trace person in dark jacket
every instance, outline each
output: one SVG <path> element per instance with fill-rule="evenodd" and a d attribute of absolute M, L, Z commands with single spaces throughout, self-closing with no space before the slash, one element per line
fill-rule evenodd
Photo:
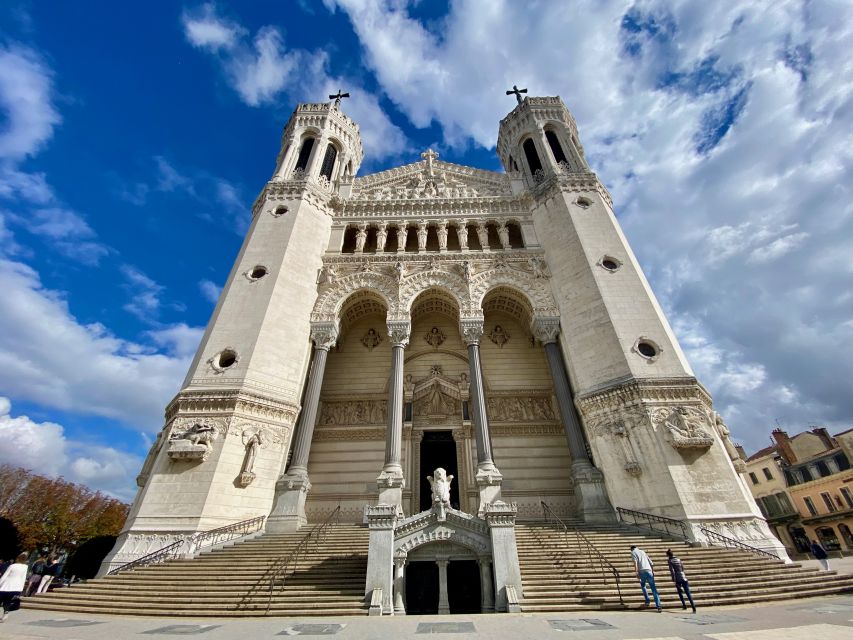
<path fill-rule="evenodd" d="M 685 594 L 694 613 L 696 612 L 696 607 L 689 587 L 689 583 L 685 573 L 683 565 L 680 559 L 675 557 L 671 549 L 666 552 L 668 560 L 668 565 L 671 577 L 676 586 L 677 592 L 682 605 L 682 609 L 687 609 L 684 598 Z"/>
<path fill-rule="evenodd" d="M 27 596 L 33 595 L 40 583 L 46 564 L 46 558 L 42 555 L 40 555 L 31 567 L 31 574 L 27 582 L 22 595 Z"/>
<path fill-rule="evenodd" d="M 816 540 L 813 539 L 811 543 L 811 551 L 815 558 L 821 562 L 823 569 L 827 571 L 830 570 L 828 560 L 828 554 L 824 547 Z"/>

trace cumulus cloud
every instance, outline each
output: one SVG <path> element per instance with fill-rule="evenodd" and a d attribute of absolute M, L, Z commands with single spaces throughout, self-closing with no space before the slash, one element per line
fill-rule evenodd
<path fill-rule="evenodd" d="M 219 298 L 221 291 L 221 287 L 209 280 L 205 279 L 199 282 L 199 288 L 205 299 L 214 304 L 216 304 Z"/>
<path fill-rule="evenodd" d="M 191 358 L 186 342 L 173 333 L 171 341 L 162 332 L 159 344 L 167 348 L 166 352 L 156 352 L 152 347 L 119 338 L 101 323 L 81 324 L 70 312 L 63 293 L 43 287 L 37 272 L 23 263 L 9 259 L 0 259 L 0 280 L 3 284 L 4 300 L 3 311 L 0 318 L 0 387 L 9 396 L 84 415 L 96 415 L 116 419 L 130 426 L 152 430 L 161 427 L 163 407 L 178 390 Z"/>
<path fill-rule="evenodd" d="M 498 121 L 515 105 L 502 92 L 517 82 L 533 95 L 562 95 L 577 119 L 588 160 L 612 192 L 623 227 L 677 331 L 700 379 L 706 382 L 737 437 L 750 447 L 762 447 L 776 419 L 793 431 L 818 422 L 833 427 L 849 427 L 853 406 L 847 383 L 853 376 L 853 295 L 853 271 L 849 248 L 853 239 L 853 162 L 853 75 L 846 61 L 853 42 L 853 8 L 842 3 L 780 2 L 761 6 L 738 0 L 698 5 L 664 1 L 544 3 L 534 12 L 524 3 L 466 0 L 450 3 L 446 16 L 426 22 L 417 19 L 409 1 L 324 0 L 327 8 L 347 14 L 361 43 L 364 59 L 388 98 L 419 128 L 439 124 L 447 146 L 494 146 Z"/>
<path fill-rule="evenodd" d="M 8 398 L 0 396 L 0 440 L 5 444 L 0 450 L 0 462 L 32 470 L 37 473 L 53 477 L 62 476 L 69 480 L 100 490 L 126 501 L 131 500 L 135 492 L 131 479 L 141 464 L 141 457 L 114 448 L 66 439 L 63 426 L 52 422 L 38 422 L 25 415 L 12 416 L 11 402 Z"/>
<path fill-rule="evenodd" d="M 328 57 L 324 51 L 309 51 L 302 49 L 288 49 L 280 29 L 271 25 L 262 26 L 251 39 L 248 31 L 237 23 L 221 15 L 212 4 L 206 4 L 194 10 L 183 12 L 182 23 L 186 39 L 191 45 L 216 57 L 228 83 L 237 93 L 245 104 L 256 107 L 272 104 L 284 93 L 289 93 L 298 100 L 305 100 L 308 95 L 328 95 L 343 86 L 350 88 L 352 99 L 346 106 L 346 112 L 359 122 L 365 152 L 376 158 L 395 156 L 407 149 L 408 142 L 401 129 L 392 123 L 376 96 L 369 92 L 358 79 L 337 77 L 329 73 Z"/>

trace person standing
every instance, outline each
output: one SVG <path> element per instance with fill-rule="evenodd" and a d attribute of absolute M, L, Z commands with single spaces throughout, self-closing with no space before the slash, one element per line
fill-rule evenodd
<path fill-rule="evenodd" d="M 15 610 L 21 605 L 19 599 L 27 582 L 27 576 L 28 568 L 26 561 L 28 557 L 26 553 L 21 553 L 17 558 L 15 563 L 11 564 L 0 577 L 0 607 L 2 607 L 2 613 L 0 613 L 0 622 L 5 622 L 8 612 Z"/>
<path fill-rule="evenodd" d="M 811 543 L 811 551 L 815 558 L 819 560 L 824 570 L 829 571 L 830 569 L 828 561 L 828 554 L 826 550 L 817 540 L 813 539 Z"/>
<path fill-rule="evenodd" d="M 670 548 L 666 552 L 668 560 L 668 565 L 671 577 L 676 586 L 677 592 L 682 605 L 682 609 L 687 609 L 684 599 L 685 593 L 694 613 L 696 612 L 696 607 L 689 587 L 689 583 L 685 573 L 683 565 L 680 559 L 675 556 Z"/>
<path fill-rule="evenodd" d="M 45 566 L 43 572 L 36 594 L 45 593 L 50 585 L 54 578 L 58 576 L 61 567 L 55 555 L 51 555 L 48 562 Z"/>
<path fill-rule="evenodd" d="M 654 600 L 656 608 L 659 613 L 662 611 L 660 600 L 654 578 L 653 563 L 645 551 L 639 548 L 635 545 L 631 545 L 631 552 L 634 562 L 637 575 L 640 581 L 641 587 L 645 601 L 645 606 L 650 606 L 650 600 L 646 587 L 647 583 L 651 590 Z"/>
<path fill-rule="evenodd" d="M 40 583 L 45 567 L 45 558 L 43 555 L 39 555 L 36 561 L 32 564 L 30 577 L 27 583 L 23 593 L 24 596 L 30 596 L 34 594 Z"/>

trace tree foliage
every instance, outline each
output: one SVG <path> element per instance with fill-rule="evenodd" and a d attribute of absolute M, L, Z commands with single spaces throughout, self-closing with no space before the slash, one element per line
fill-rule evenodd
<path fill-rule="evenodd" d="M 48 548 L 52 551 L 68 550 L 72 546 L 98 536 L 116 536 L 124 523 L 129 507 L 120 501 L 81 485 L 69 482 L 61 478 L 49 478 L 6 464 L 0 464 L 0 515 L 13 523 L 19 534 L 21 547 L 25 549 Z"/>

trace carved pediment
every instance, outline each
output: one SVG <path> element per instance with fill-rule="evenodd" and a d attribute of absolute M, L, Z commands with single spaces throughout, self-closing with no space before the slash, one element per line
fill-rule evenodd
<path fill-rule="evenodd" d="M 354 179 L 352 199 L 359 200 L 453 199 L 489 196 L 511 196 L 511 190 L 508 177 L 504 174 L 486 171 L 439 161 L 425 159 L 425 160 L 360 178 Z"/>

